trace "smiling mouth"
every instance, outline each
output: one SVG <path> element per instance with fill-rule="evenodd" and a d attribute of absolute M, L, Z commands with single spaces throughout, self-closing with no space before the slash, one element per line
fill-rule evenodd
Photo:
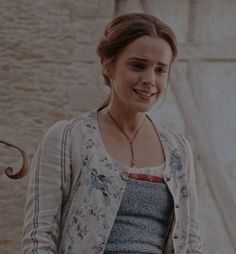
<path fill-rule="evenodd" d="M 145 97 L 149 98 L 150 97 L 158 93 L 156 92 L 152 93 L 149 91 L 142 90 L 138 89 L 133 89 L 134 92 L 139 95 Z"/>

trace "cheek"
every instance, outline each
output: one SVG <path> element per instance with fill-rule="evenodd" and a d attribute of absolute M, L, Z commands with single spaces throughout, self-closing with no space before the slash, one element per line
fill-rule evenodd
<path fill-rule="evenodd" d="M 119 75 L 116 76 L 117 80 L 118 81 L 123 84 L 127 86 L 127 85 L 131 85 L 136 83 L 139 79 L 139 75 L 138 77 L 137 73 L 127 70 L 124 70 L 118 73 Z"/>
<path fill-rule="evenodd" d="M 162 91 L 166 89 L 168 84 L 168 76 L 164 76 L 158 79 L 158 85 L 159 89 L 163 90 Z"/>

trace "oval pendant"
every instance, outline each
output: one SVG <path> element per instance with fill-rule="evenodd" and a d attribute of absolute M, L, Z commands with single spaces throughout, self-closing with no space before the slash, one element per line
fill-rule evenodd
<path fill-rule="evenodd" d="M 131 161 L 131 167 L 134 167 L 135 165 L 135 160 L 133 158 Z"/>

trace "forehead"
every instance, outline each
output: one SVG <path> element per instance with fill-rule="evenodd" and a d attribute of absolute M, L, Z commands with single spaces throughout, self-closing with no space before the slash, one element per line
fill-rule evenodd
<path fill-rule="evenodd" d="M 131 58 L 140 58 L 153 63 L 162 62 L 166 64 L 170 64 L 172 57 L 172 51 L 170 46 L 169 43 L 165 40 L 161 38 L 157 37 L 145 36 L 143 36 L 135 40 L 125 47 L 125 48 L 120 56 L 121 60 L 127 60 Z"/>

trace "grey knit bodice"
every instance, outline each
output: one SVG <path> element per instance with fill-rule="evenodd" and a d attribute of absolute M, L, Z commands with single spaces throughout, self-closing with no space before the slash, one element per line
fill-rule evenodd
<path fill-rule="evenodd" d="M 171 221 L 173 210 L 173 202 L 172 197 L 165 183 L 159 183 L 143 181 L 139 180 L 129 179 L 126 187 L 125 192 L 109 237 L 104 254 L 121 254 L 128 253 L 137 254 L 141 253 L 158 254 L 162 254 Z"/>

